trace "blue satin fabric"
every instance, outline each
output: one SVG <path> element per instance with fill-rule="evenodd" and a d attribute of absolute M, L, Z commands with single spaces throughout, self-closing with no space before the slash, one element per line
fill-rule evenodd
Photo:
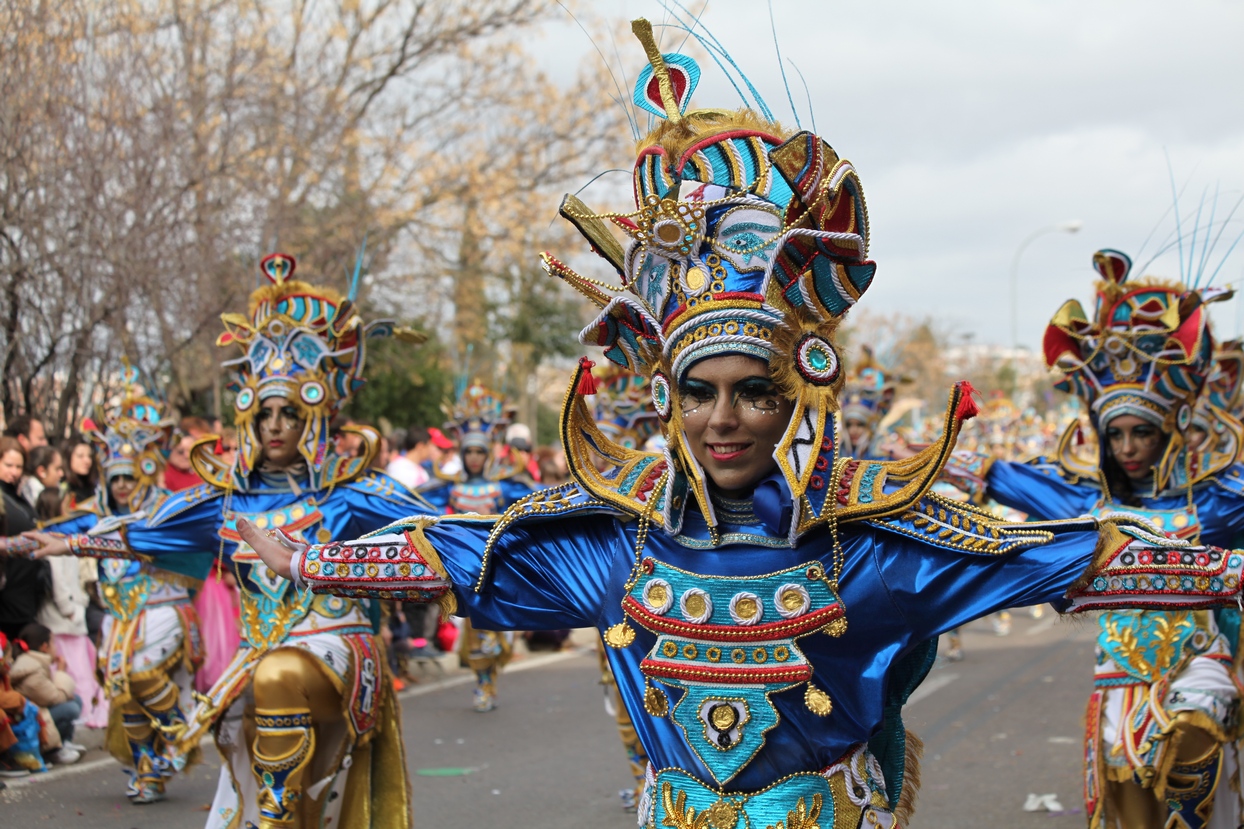
<path fill-rule="evenodd" d="M 834 707 L 829 717 L 817 717 L 805 708 L 803 685 L 770 695 L 780 719 L 753 760 L 728 784 L 731 791 L 756 791 L 789 774 L 822 769 L 877 732 L 881 725 L 888 673 L 896 660 L 921 642 L 968 621 L 1007 607 L 1063 602 L 1064 593 L 1089 565 L 1098 537 L 1094 530 L 1066 529 L 1050 544 L 1003 557 L 933 548 L 878 526 L 852 524 L 840 530 L 844 559 L 840 596 L 846 608 L 847 630 L 839 639 L 817 632 L 797 640 L 815 670 L 814 681 L 831 695 Z M 447 520 L 425 531 L 448 570 L 461 608 L 482 629 L 547 629 L 590 626 L 602 631 L 624 619 L 621 603 L 635 557 L 636 524 L 597 514 L 580 514 L 551 519 L 524 521 L 506 530 L 494 550 L 483 592 L 474 592 L 491 523 Z M 834 547 L 827 529 L 813 533 L 795 549 L 746 540 L 748 536 L 774 543 L 773 534 L 763 526 L 724 528 L 725 545 L 696 548 L 653 528 L 643 554 L 696 574 L 748 578 L 818 561 L 832 573 Z M 639 665 L 657 639 L 654 634 L 631 621 L 637 635 L 632 646 L 607 652 L 624 702 L 656 768 L 679 767 L 706 781 L 712 778 L 670 718 L 653 718 L 643 709 L 644 681 Z M 707 536 L 701 517 L 689 512 L 684 536 L 704 542 Z M 659 683 L 676 705 L 680 690 Z"/>
<path fill-rule="evenodd" d="M 222 538 L 220 532 L 226 521 L 226 510 L 235 515 L 254 516 L 313 499 L 324 519 L 300 531 L 304 537 L 314 542 L 320 529 L 326 529 L 332 540 L 356 538 L 413 514 L 427 514 L 427 508 L 410 496 L 404 486 L 383 473 L 369 472 L 361 478 L 325 491 L 296 494 L 287 486 L 274 486 L 256 478 L 248 492 L 225 493 L 206 484 L 173 494 L 153 512 L 140 521 L 126 525 L 123 537 L 132 551 L 154 557 L 154 567 L 198 579 L 205 579 L 219 554 L 230 560 L 238 545 L 235 541 Z M 250 566 L 238 563 L 244 577 Z"/>
<path fill-rule="evenodd" d="M 1104 500 L 1102 489 L 1090 483 L 1072 484 L 1058 476 L 1052 465 L 997 461 L 991 466 L 986 476 L 987 494 L 1000 504 L 1023 512 L 1037 520 L 1062 520 L 1086 514 Z M 1199 541 L 1208 545 L 1230 547 L 1244 525 L 1244 496 L 1212 479 L 1202 482 L 1193 488 L 1192 497 L 1201 529 Z M 1186 492 L 1181 490 L 1154 496 L 1138 497 L 1139 507 L 1157 510 L 1183 510 L 1189 501 Z M 1238 478 L 1244 466 L 1236 464 L 1225 473 Z"/>

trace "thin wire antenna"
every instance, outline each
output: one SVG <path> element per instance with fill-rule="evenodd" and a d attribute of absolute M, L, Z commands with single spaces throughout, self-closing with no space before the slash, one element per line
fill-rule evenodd
<path fill-rule="evenodd" d="M 618 93 L 619 97 L 625 100 L 627 97 L 619 86 L 617 78 L 609 62 L 600 48 L 582 23 L 561 0 L 556 0 L 557 4 L 569 15 L 587 38 L 603 62 Z M 640 137 L 638 125 L 629 107 L 624 107 L 626 117 L 631 128 L 634 139 L 638 141 Z"/>
<path fill-rule="evenodd" d="M 680 21 L 678 24 L 665 24 L 669 27 L 687 32 L 689 37 L 694 37 L 706 50 L 710 58 L 716 63 L 739 96 L 744 106 L 749 106 L 748 98 L 738 85 L 727 67 L 717 56 L 711 46 Z M 651 125 L 652 116 L 648 119 Z"/>
<path fill-rule="evenodd" d="M 698 14 L 692 14 L 694 22 L 692 28 L 700 23 L 700 18 L 705 12 L 709 3 L 709 0 L 704 0 L 703 4 Z M 680 43 L 677 51 L 681 52 L 692 33 L 689 30 Z"/>
<path fill-rule="evenodd" d="M 795 106 L 786 74 L 775 23 L 772 0 L 768 0 L 767 4 L 773 41 L 782 79 L 797 129 L 802 129 L 802 124 Z"/>
<path fill-rule="evenodd" d="M 788 58 L 787 61 L 798 76 L 804 89 L 810 118 L 811 120 L 813 133 L 819 134 L 816 124 L 815 113 L 813 106 L 809 88 L 803 75 L 793 60 Z"/>
<path fill-rule="evenodd" d="M 1197 282 L 1198 274 L 1194 274 L 1192 268 L 1196 252 L 1196 244 L 1204 205 L 1208 187 L 1206 186 L 1200 199 L 1194 222 L 1191 239 L 1189 244 L 1187 269 L 1185 274 L 1181 261 L 1181 273 L 1184 283 L 1194 288 L 1198 287 Z"/>
<path fill-rule="evenodd" d="M 1168 175 L 1174 201 L 1173 206 L 1176 223 L 1176 229 L 1179 254 L 1180 267 L 1182 272 L 1183 258 L 1182 232 L 1179 211 L 1179 193 L 1176 191 L 1173 170 L 1168 150 L 1164 147 L 1164 154 L 1168 169 Z"/>
<path fill-rule="evenodd" d="M 1216 182 L 1214 199 L 1211 204 L 1211 211 L 1206 229 L 1202 253 L 1197 269 L 1198 276 L 1204 272 L 1213 244 L 1209 242 L 1209 237 L 1214 225 L 1214 219 L 1219 198 L 1220 182 Z"/>
<path fill-rule="evenodd" d="M 712 45 L 728 63 L 732 66 L 749 90 L 762 114 L 770 121 L 776 120 L 763 98 L 758 91 L 721 43 L 703 23 L 697 20 L 705 35 L 711 41 Z M 664 4 L 672 3 L 685 13 L 691 14 L 690 10 L 679 0 L 660 0 Z M 701 37 L 693 34 L 708 49 L 710 45 Z M 685 26 L 685 22 L 675 16 Z"/>
<path fill-rule="evenodd" d="M 631 93 L 631 97 L 624 97 L 621 103 L 626 109 L 631 120 L 636 141 L 640 138 L 637 119 L 635 117 L 635 107 L 633 103 L 633 93 L 634 89 L 624 68 L 625 64 L 621 57 L 613 31 L 609 28 L 608 32 L 613 52 L 621 73 L 625 91 Z M 647 131 L 651 133 L 651 128 Z"/>
<path fill-rule="evenodd" d="M 608 174 L 615 173 L 622 173 L 630 175 L 631 171 L 629 170 L 618 168 L 613 168 L 601 172 L 593 176 L 582 186 L 573 193 L 576 196 L 600 178 Z"/>
<path fill-rule="evenodd" d="M 1244 231 L 1241 231 L 1234 240 L 1207 281 L 1207 285 L 1211 284 L 1235 248 L 1244 236 Z"/>
<path fill-rule="evenodd" d="M 1244 201 L 1244 195 L 1241 195 L 1219 228 L 1219 230 L 1212 243 L 1211 248 L 1216 247 L 1220 238 L 1227 225 L 1230 224 L 1238 209 Z"/>

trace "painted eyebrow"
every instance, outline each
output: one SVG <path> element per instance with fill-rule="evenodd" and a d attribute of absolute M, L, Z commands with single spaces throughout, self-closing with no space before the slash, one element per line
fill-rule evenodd
<path fill-rule="evenodd" d="M 679 385 L 680 390 L 700 390 L 715 391 L 716 387 L 711 383 L 707 381 L 695 378 L 684 378 Z"/>

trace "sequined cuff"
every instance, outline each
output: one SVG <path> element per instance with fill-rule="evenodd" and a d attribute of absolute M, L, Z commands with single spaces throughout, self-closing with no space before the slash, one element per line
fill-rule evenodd
<path fill-rule="evenodd" d="M 1195 544 L 1163 535 L 1156 529 L 1136 520 L 1119 518 L 1102 520 L 1098 552 L 1088 572 L 1065 594 L 1071 605 L 1063 612 L 1071 613 L 1113 608 L 1133 608 L 1159 610 L 1179 610 L 1209 608 L 1236 604 L 1239 600 L 1240 580 L 1244 557 L 1240 552 Z"/>
<path fill-rule="evenodd" d="M 15 536 L 0 539 L 0 555 L 5 555 L 24 556 L 34 552 L 41 547 L 39 543 L 23 536 Z"/>
<path fill-rule="evenodd" d="M 123 538 L 117 533 L 108 535 L 76 534 L 67 536 L 66 541 L 72 553 L 77 556 L 96 558 L 112 558 L 145 561 L 148 557 L 143 556 L 130 549 Z"/>
<path fill-rule="evenodd" d="M 943 479 L 969 496 L 975 504 L 985 501 L 987 487 L 986 478 L 995 459 L 990 456 L 972 451 L 955 451 L 942 470 Z"/>
<path fill-rule="evenodd" d="M 431 602 L 440 601 L 449 593 L 451 585 L 428 542 L 417 529 L 409 532 L 387 531 L 352 541 L 310 546 L 295 555 L 291 568 L 294 584 L 317 593 L 329 593 L 349 597 Z"/>

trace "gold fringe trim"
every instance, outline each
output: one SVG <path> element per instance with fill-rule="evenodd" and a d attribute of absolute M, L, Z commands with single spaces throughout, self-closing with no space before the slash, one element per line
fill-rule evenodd
<path fill-rule="evenodd" d="M 424 561 L 438 576 L 446 581 L 450 581 L 448 573 L 437 551 L 424 534 L 425 528 L 436 523 L 438 519 L 431 517 L 419 517 L 414 520 L 414 528 L 404 530 L 408 540 L 422 556 Z M 457 601 L 452 589 L 436 599 L 443 619 L 457 613 Z"/>
<path fill-rule="evenodd" d="M 924 751 L 924 743 L 918 735 L 908 729 L 906 733 L 905 748 L 904 777 L 899 800 L 894 812 L 897 823 L 903 826 L 908 824 L 913 814 L 921 783 L 921 761 Z"/>
<path fill-rule="evenodd" d="M 1115 519 L 1103 519 L 1098 522 L 1099 530 L 1099 537 L 1089 566 L 1070 587 L 1066 593 L 1070 595 L 1085 590 L 1114 553 L 1131 539 L 1119 530 Z"/>

